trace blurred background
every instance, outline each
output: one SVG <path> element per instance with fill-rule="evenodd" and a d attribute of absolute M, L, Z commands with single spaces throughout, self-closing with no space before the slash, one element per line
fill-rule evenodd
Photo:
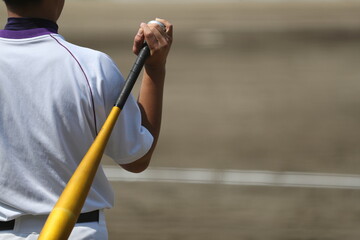
<path fill-rule="evenodd" d="M 216 240 L 220 239 L 233 240 L 315 240 L 360 240 L 360 147 L 360 1 L 333 0 L 311 1 L 260 1 L 144 1 L 68 0 L 59 23 L 61 34 L 71 42 L 105 52 L 113 58 L 126 77 L 135 59 L 131 51 L 133 38 L 140 23 L 159 17 L 167 19 L 174 24 L 174 42 L 167 66 L 162 133 L 148 175 L 127 175 L 121 171 L 114 173 L 110 179 L 116 194 L 116 206 L 107 212 L 110 239 L 145 240 Z M 103 159 L 108 173 L 117 166 L 108 159 Z M 5 24 L 6 10 L 1 6 L 1 21 Z"/>

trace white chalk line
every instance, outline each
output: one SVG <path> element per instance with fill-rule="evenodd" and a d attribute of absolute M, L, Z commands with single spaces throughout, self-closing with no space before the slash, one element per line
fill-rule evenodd
<path fill-rule="evenodd" d="M 105 174 L 110 181 L 115 182 L 123 181 L 124 182 L 155 182 L 178 183 L 207 184 L 235 185 L 244 186 L 264 186 L 287 187 L 318 188 L 360 189 L 360 175 L 321 173 L 289 172 L 260 171 L 242 170 L 225 170 L 190 168 L 150 168 L 143 172 L 137 174 L 128 172 L 117 166 L 108 166 L 103 166 Z"/>

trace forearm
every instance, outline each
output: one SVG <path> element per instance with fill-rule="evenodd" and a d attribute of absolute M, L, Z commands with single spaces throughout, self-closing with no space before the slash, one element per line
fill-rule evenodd
<path fill-rule="evenodd" d="M 142 117 L 142 124 L 152 135 L 154 139 L 153 143 L 150 149 L 144 156 L 132 163 L 121 166 L 125 169 L 132 172 L 140 172 L 146 169 L 150 162 L 152 155 L 157 143 L 159 136 L 161 124 L 162 110 L 163 95 L 165 75 L 165 67 L 166 61 L 172 42 L 172 38 L 173 26 L 166 20 L 157 18 L 156 20 L 159 21 L 167 27 L 164 29 L 158 25 L 149 25 L 142 23 L 138 32 L 134 39 L 133 52 L 138 54 L 143 45 L 144 41 L 146 41 L 150 49 L 150 57 L 146 60 L 143 77 L 138 99 L 138 103 Z"/>
<path fill-rule="evenodd" d="M 145 66 L 142 82 L 140 89 L 138 100 L 138 104 L 141 112 L 142 120 L 142 124 L 152 135 L 154 139 L 151 147 L 149 151 L 142 157 L 135 162 L 130 164 L 120 165 L 125 169 L 131 172 L 141 172 L 145 170 L 148 166 L 157 143 L 160 131 L 161 123 L 162 111 L 163 93 L 165 74 L 165 67 L 154 69 Z"/>
<path fill-rule="evenodd" d="M 154 145 L 156 145 L 160 132 L 162 112 L 163 94 L 165 74 L 165 66 L 154 68 L 147 66 L 145 66 L 142 82 L 138 99 L 138 103 L 141 111 L 142 117 L 142 125 L 147 128 L 154 138 Z"/>

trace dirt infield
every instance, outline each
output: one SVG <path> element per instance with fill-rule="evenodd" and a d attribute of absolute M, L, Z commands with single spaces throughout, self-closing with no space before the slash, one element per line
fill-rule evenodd
<path fill-rule="evenodd" d="M 175 27 L 174 45 L 168 63 L 163 125 L 160 142 L 152 163 L 153 167 L 167 167 L 317 172 L 360 174 L 360 110 L 360 67 L 360 3 L 348 1 L 341 3 L 330 2 L 282 4 L 278 3 L 198 4 L 155 4 L 151 5 L 106 3 L 94 1 L 68 2 L 60 22 L 60 31 L 69 41 L 106 52 L 116 61 L 125 76 L 134 60 L 131 50 L 132 40 L 140 22 L 159 17 L 170 19 Z M 358 240 L 360 236 L 360 190 L 234 186 L 203 184 L 112 182 L 116 195 L 116 206 L 107 212 L 110 239 L 145 240 L 203 240 L 225 239 L 230 240 Z M 114 165 L 111 161 L 105 159 L 103 164 Z M 5 17 L 2 10 L 1 21 Z"/>

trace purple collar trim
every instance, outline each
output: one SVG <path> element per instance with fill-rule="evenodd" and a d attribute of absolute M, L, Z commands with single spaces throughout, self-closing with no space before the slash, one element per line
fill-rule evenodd
<path fill-rule="evenodd" d="M 35 28 L 37 29 L 19 30 L 0 30 L 0 37 L 3 38 L 17 39 L 30 38 L 45 35 L 53 33 L 55 33 L 45 28 Z"/>
<path fill-rule="evenodd" d="M 0 37 L 5 38 L 18 39 L 35 37 L 58 32 L 58 25 L 51 21 L 45 19 L 27 18 L 9 18 L 4 30 L 0 30 Z"/>

